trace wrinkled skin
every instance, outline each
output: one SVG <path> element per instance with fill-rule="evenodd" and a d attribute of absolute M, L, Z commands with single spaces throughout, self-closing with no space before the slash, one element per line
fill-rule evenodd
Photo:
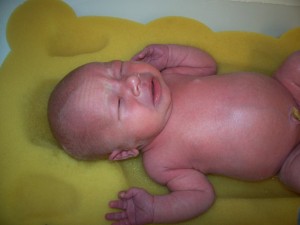
<path fill-rule="evenodd" d="M 121 160 L 136 156 L 141 152 L 145 169 L 151 178 L 158 183 L 167 186 L 171 193 L 161 196 L 154 196 L 142 189 L 134 188 L 120 192 L 119 199 L 110 202 L 110 207 L 122 210 L 106 214 L 107 220 L 114 220 L 114 225 L 137 225 L 153 223 L 173 223 L 187 220 L 200 215 L 210 208 L 215 198 L 213 187 L 206 178 L 206 174 L 219 174 L 243 180 L 256 181 L 262 180 L 278 174 L 283 183 L 296 192 L 300 193 L 300 146 L 298 148 L 300 128 L 297 116 L 300 99 L 300 51 L 294 53 L 282 64 L 272 78 L 257 73 L 243 72 L 217 76 L 216 62 L 208 53 L 195 48 L 176 45 L 150 45 L 134 56 L 130 62 L 112 62 L 104 65 L 100 64 L 89 65 L 90 71 L 102 71 L 100 75 L 105 76 L 103 71 L 113 74 L 123 72 L 121 80 L 113 76 L 99 81 L 93 80 L 93 84 L 98 87 L 96 102 L 103 102 L 102 94 L 122 97 L 122 104 L 113 104 L 118 105 L 119 120 L 114 119 L 110 121 L 111 127 L 105 129 L 112 140 L 105 142 L 106 152 L 93 148 L 93 155 L 110 154 L 109 160 Z M 104 135 L 97 131 L 90 135 L 95 140 Z M 159 89 L 148 81 L 154 79 L 158 82 Z M 106 104 L 104 108 L 110 108 L 110 102 L 105 100 Z M 101 108 L 96 115 L 105 113 Z M 104 81 L 105 88 L 99 88 Z M 130 144 L 125 144 L 126 140 L 130 140 Z"/>

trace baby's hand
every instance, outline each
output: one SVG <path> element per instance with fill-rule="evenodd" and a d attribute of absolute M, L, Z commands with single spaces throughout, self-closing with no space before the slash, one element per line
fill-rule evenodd
<path fill-rule="evenodd" d="M 168 60 L 169 54 L 169 49 L 167 45 L 154 44 L 146 47 L 140 52 L 134 56 L 133 56 L 131 60 L 134 61 L 140 61 L 151 64 L 153 66 L 159 70 L 161 71 L 162 70 L 166 68 Z"/>
<path fill-rule="evenodd" d="M 152 223 L 154 218 L 154 209 L 153 207 L 154 197 L 142 189 L 136 188 L 131 188 L 130 190 L 119 192 L 119 200 L 112 201 L 108 204 L 112 208 L 124 210 L 120 212 L 115 212 L 106 214 L 106 220 L 113 220 L 117 221 L 112 225 L 140 225 Z"/>

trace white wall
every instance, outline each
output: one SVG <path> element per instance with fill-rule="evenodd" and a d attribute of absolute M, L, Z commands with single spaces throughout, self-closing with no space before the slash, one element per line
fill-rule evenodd
<path fill-rule="evenodd" d="M 248 31 L 262 33 L 277 37 L 291 28 L 300 27 L 300 0 L 65 0 L 76 12 L 79 16 L 94 15 L 111 16 L 129 19 L 142 23 L 146 23 L 157 18 L 165 16 L 182 16 L 196 19 L 204 23 L 215 31 L 232 30 Z M 18 5 L 23 3 L 25 0 L 0 0 L 0 64 L 1 64 L 9 50 L 5 37 L 6 24 L 10 14 Z"/>

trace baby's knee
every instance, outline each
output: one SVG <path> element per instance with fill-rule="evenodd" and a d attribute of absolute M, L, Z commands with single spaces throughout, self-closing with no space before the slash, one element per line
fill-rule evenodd
<path fill-rule="evenodd" d="M 300 146 L 297 146 L 297 147 L 288 157 L 284 163 L 281 169 L 279 176 L 280 180 L 286 185 L 293 191 L 299 194 L 300 194 L 300 172 L 299 174 L 300 168 Z"/>
<path fill-rule="evenodd" d="M 300 50 L 294 52 L 290 55 L 289 59 L 293 60 L 294 63 L 299 64 L 300 64 Z"/>
<path fill-rule="evenodd" d="M 293 73 L 295 74 L 299 72 L 300 72 L 300 50 L 292 53 L 286 58 L 278 69 L 277 74 L 277 75 L 281 76 L 281 75 L 285 77 L 288 76 L 288 77 L 290 76 L 289 73 Z"/>
<path fill-rule="evenodd" d="M 296 71 L 294 72 L 299 72 L 300 74 L 300 50 L 298 51 L 297 51 L 293 53 L 287 58 L 287 62 L 289 66 L 290 67 L 292 67 L 290 68 Z"/>
<path fill-rule="evenodd" d="M 282 64 L 274 74 L 274 78 L 278 80 L 281 84 L 287 88 L 292 95 L 296 101 L 299 106 L 300 104 L 300 51 L 295 51 L 297 52 L 292 53 Z"/>

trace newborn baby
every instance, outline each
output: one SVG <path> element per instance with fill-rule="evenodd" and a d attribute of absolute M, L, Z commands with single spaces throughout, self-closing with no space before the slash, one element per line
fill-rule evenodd
<path fill-rule="evenodd" d="M 257 181 L 269 178 L 279 173 L 280 180 L 296 192 L 300 193 L 300 150 L 297 146 L 300 140 L 300 128 L 298 107 L 300 100 L 300 51 L 294 53 L 286 59 L 272 78 L 257 73 L 243 72 L 215 76 L 217 70 L 215 60 L 207 53 L 194 47 L 175 45 L 149 45 L 129 61 L 95 62 L 84 65 L 71 72 L 56 86 L 49 100 L 48 114 L 50 126 L 55 137 L 67 153 L 78 159 L 99 159 L 106 155 L 111 160 L 121 160 L 136 156 L 142 152 L 145 171 L 153 180 L 168 187 L 170 194 L 154 196 L 142 189 L 134 188 L 119 193 L 119 199 L 109 203 L 110 207 L 122 210 L 105 215 L 108 220 L 115 220 L 115 225 L 132 224 L 136 225 L 154 223 L 174 223 L 190 219 L 203 213 L 211 207 L 215 199 L 214 190 L 207 178 L 206 174 L 218 174 L 249 181 Z"/>

